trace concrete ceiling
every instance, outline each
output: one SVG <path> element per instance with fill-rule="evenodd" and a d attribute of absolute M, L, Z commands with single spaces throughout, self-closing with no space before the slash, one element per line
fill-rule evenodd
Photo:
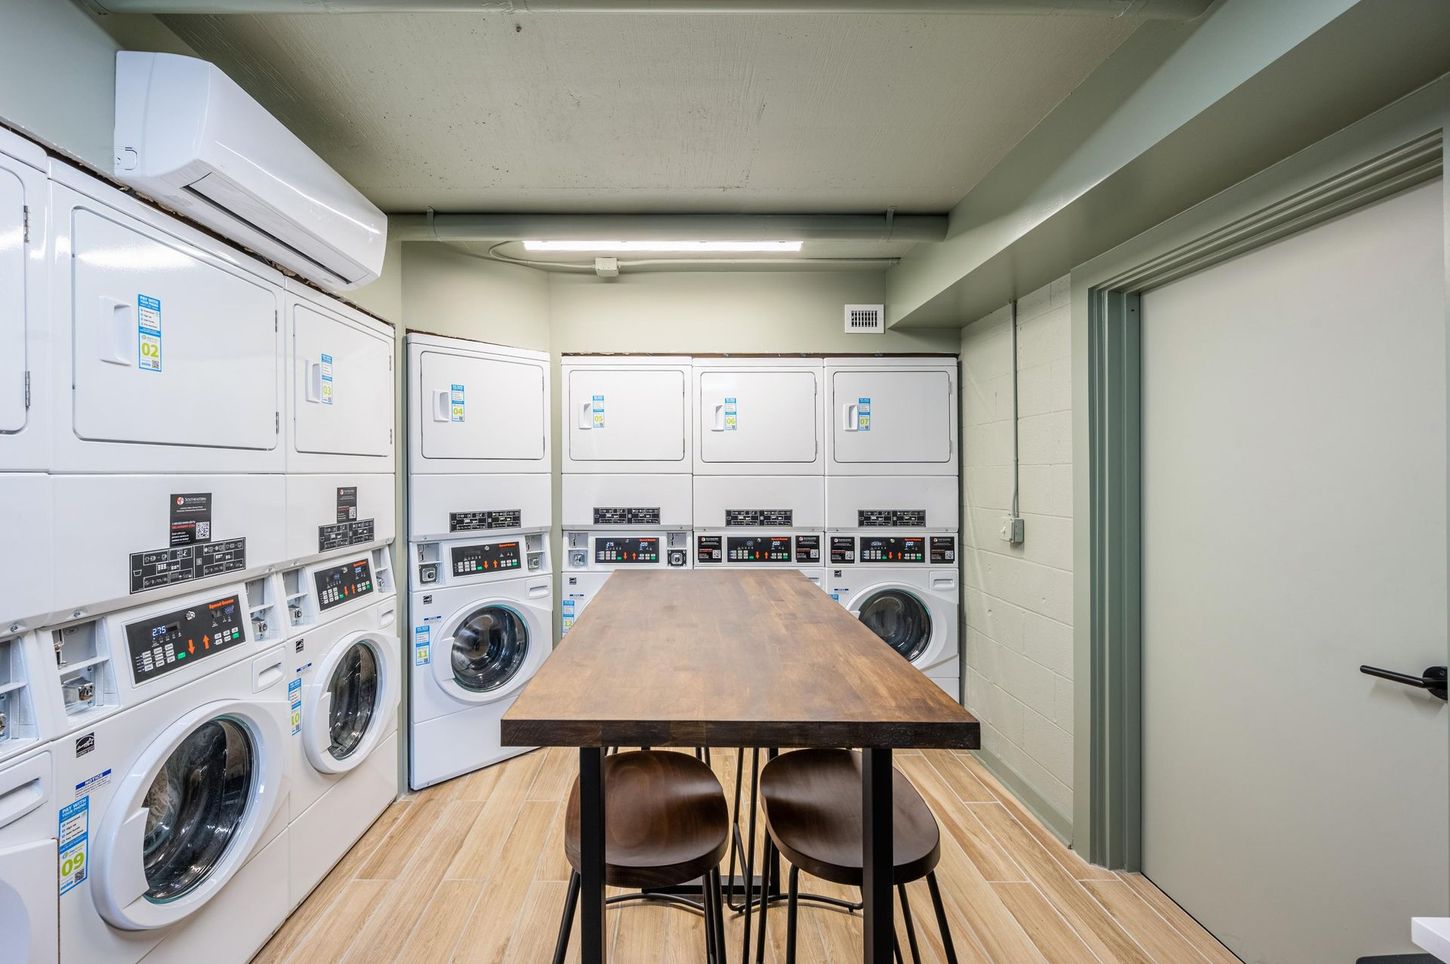
<path fill-rule="evenodd" d="M 163 22 L 200 55 L 216 62 L 384 210 L 391 212 L 441 211 L 612 213 L 667 212 L 942 212 L 949 209 L 1134 30 L 1139 21 L 1078 16 L 872 15 L 369 14 L 365 15 L 169 16 Z M 858 253 L 887 253 L 878 245 Z"/>

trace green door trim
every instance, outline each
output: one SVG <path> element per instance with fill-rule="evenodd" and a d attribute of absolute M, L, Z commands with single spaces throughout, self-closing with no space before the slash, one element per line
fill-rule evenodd
<path fill-rule="evenodd" d="M 1438 116 L 1434 128 L 1292 193 L 1283 194 L 1247 214 L 1151 256 L 1108 271 L 1087 287 L 1087 346 L 1088 562 L 1088 722 L 1087 829 L 1077 840 L 1091 862 L 1115 869 L 1142 869 L 1142 726 L 1141 353 L 1142 293 L 1443 175 L 1446 136 Z"/>

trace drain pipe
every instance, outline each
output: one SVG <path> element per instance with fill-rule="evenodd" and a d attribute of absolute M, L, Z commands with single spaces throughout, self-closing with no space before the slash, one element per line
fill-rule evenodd
<path fill-rule="evenodd" d="M 540 13 L 725 14 L 986 14 L 1074 15 L 1184 21 L 1195 19 L 1205 13 L 1213 0 L 780 0 L 564 0 L 376 0 L 82 0 L 100 14 L 326 14 L 385 13 L 495 13 L 518 14 Z"/>

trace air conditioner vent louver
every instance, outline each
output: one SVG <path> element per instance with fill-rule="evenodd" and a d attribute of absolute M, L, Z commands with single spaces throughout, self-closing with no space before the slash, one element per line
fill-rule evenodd
<path fill-rule="evenodd" d="M 844 331 L 849 334 L 874 333 L 878 334 L 884 332 L 884 305 L 858 305 L 844 305 Z"/>

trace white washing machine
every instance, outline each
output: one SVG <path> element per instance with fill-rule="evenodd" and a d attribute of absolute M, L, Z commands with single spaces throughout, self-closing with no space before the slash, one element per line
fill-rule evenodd
<path fill-rule="evenodd" d="M 561 572 L 560 629 L 565 635 L 612 572 L 621 568 L 688 568 L 691 564 L 691 477 L 687 474 L 565 474 L 562 479 L 562 517 L 564 558 Z"/>
<path fill-rule="evenodd" d="M 347 555 L 392 542 L 395 536 L 394 379 L 394 334 L 391 326 L 289 279 L 285 304 L 288 372 L 285 419 L 288 440 L 286 492 L 287 522 L 285 553 L 289 562 Z"/>
<path fill-rule="evenodd" d="M 407 334 L 409 451 L 408 531 L 410 541 L 419 542 L 478 532 L 517 532 L 546 529 L 551 525 L 552 487 L 551 479 L 549 359 L 547 353 L 502 347 L 461 339 L 411 333 Z"/>
<path fill-rule="evenodd" d="M 958 476 L 958 363 L 956 357 L 826 358 L 827 475 L 908 476 Z"/>
<path fill-rule="evenodd" d="M 548 560 L 546 531 L 507 536 L 481 536 L 410 545 L 411 618 L 412 622 L 410 684 L 410 786 L 420 789 L 523 753 L 527 748 L 502 746 L 499 721 L 522 687 L 537 671 L 552 650 L 553 576 Z"/>
<path fill-rule="evenodd" d="M 106 649 L 117 687 L 112 705 L 52 744 L 58 789 L 55 802 L 59 853 L 60 942 L 63 959 L 76 961 L 246 961 L 287 916 L 287 768 L 291 752 L 288 653 L 280 644 L 264 651 L 250 636 L 248 597 L 244 587 L 235 585 L 122 615 L 98 643 Z"/>
<path fill-rule="evenodd" d="M 688 477 L 692 468 L 693 408 L 691 400 L 691 363 L 688 357 L 658 356 L 564 356 L 561 365 L 564 404 L 561 415 L 563 440 L 562 471 L 567 474 L 678 474 Z"/>
<path fill-rule="evenodd" d="M 103 608 L 225 583 L 274 567 L 285 559 L 286 446 L 281 439 L 283 402 L 282 277 L 275 270 L 61 162 L 51 164 L 53 249 L 48 285 L 54 359 L 63 360 L 48 388 L 53 459 L 53 541 L 67 552 L 57 567 L 53 607 L 61 619 L 79 618 Z"/>
<path fill-rule="evenodd" d="M 58 964 L 58 904 L 56 896 L 57 850 L 53 757 L 48 749 L 39 749 L 0 765 L 0 934 L 5 935 L 0 951 L 6 964 Z"/>
<path fill-rule="evenodd" d="M 397 716 L 403 677 L 396 604 L 390 571 L 376 564 L 385 560 L 386 548 L 369 554 L 324 562 L 282 574 L 283 581 L 304 587 L 304 595 L 290 600 L 294 633 L 284 648 L 294 667 L 290 689 L 293 730 L 290 791 L 290 902 L 294 906 L 304 899 L 398 795 Z"/>
<path fill-rule="evenodd" d="M 825 570 L 823 477 L 816 476 L 696 476 L 694 480 L 694 552 L 696 568 L 797 568 L 816 585 L 824 588 Z"/>
<path fill-rule="evenodd" d="M 51 448 L 49 387 L 52 383 L 46 286 L 49 216 L 46 153 L 37 146 L 5 130 L 0 130 L 0 467 L 0 528 L 12 549 L 0 556 L 0 631 L 16 632 L 41 625 L 53 610 L 52 585 L 51 492 L 48 475 Z"/>
<path fill-rule="evenodd" d="M 825 466 L 824 365 L 822 359 L 794 358 L 696 358 L 693 362 L 694 405 L 696 410 L 694 472 L 696 476 L 821 476 Z"/>
<path fill-rule="evenodd" d="M 957 700 L 962 699 L 958 625 L 960 601 L 956 535 L 951 533 L 931 534 L 921 532 L 884 530 L 867 534 L 829 536 L 831 563 L 826 590 L 884 641 Z"/>

